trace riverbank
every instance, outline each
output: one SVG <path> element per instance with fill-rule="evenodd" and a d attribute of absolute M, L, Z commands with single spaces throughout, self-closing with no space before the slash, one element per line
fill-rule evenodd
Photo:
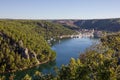
<path fill-rule="evenodd" d="M 60 40 L 60 43 L 59 41 L 53 44 L 55 45 L 51 46 L 51 49 L 55 51 L 57 54 L 55 60 L 46 62 L 44 61 L 46 63 L 41 62 L 44 63 L 37 66 L 34 66 L 30 68 L 28 68 L 24 70 L 20 71 L 16 71 L 15 73 L 11 73 L 1 74 L 1 76 L 7 76 L 7 78 L 12 74 L 16 75 L 15 76 L 15 80 L 19 80 L 23 78 L 26 74 L 33 76 L 35 75 L 33 74 L 37 71 L 42 72 L 44 74 L 54 73 L 54 67 L 58 66 L 56 67 L 60 68 L 63 64 L 64 65 L 68 64 L 71 58 L 71 57 L 76 59 L 79 58 L 80 53 L 82 53 L 93 44 L 95 43 L 97 43 L 95 42 L 99 40 L 95 38 L 96 39 L 92 38 L 67 38 L 69 39 L 64 39 Z"/>
<path fill-rule="evenodd" d="M 14 72 L 26 70 L 37 66 L 40 65 L 50 62 L 51 60 L 50 59 L 48 60 L 43 62 L 39 62 L 38 64 L 27 67 L 21 68 L 18 70 L 13 70 L 4 72 L 0 72 L 0 74 L 13 73 Z M 54 60 L 55 60 L 55 59 L 54 58 Z"/>

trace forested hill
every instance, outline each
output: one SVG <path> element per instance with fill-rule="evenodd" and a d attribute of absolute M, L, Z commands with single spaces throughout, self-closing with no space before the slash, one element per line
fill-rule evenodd
<path fill-rule="evenodd" d="M 56 37 L 60 35 L 62 35 L 73 34 L 74 32 L 74 31 L 67 28 L 66 28 L 60 24 L 53 23 L 43 20 L 0 20 L 1 25 L 2 24 L 6 24 L 8 26 L 9 25 L 10 26 L 14 25 L 20 27 L 18 26 L 22 27 L 20 26 L 26 26 L 26 28 L 28 28 L 32 29 L 32 30 L 37 32 L 39 34 L 45 38 L 48 37 L 48 38 L 51 37 Z"/>
<path fill-rule="evenodd" d="M 44 21 L 28 20 L 0 20 L 0 73 L 5 72 L 18 70 L 31 67 L 31 66 L 43 63 L 44 62 L 48 62 L 46 61 L 53 60 L 55 57 L 55 52 L 51 50 L 51 49 L 45 40 L 45 38 L 54 37 L 58 36 L 59 35 L 68 34 L 72 34 L 73 31 L 70 30 L 63 27 L 63 26 Z"/>
<path fill-rule="evenodd" d="M 62 65 L 61 68 L 54 68 L 55 72 L 56 70 L 56 75 L 52 74 L 42 74 L 41 72 L 37 71 L 35 72 L 34 77 L 27 74 L 21 79 L 26 80 L 120 80 L 120 33 L 114 33 L 110 34 L 101 38 L 101 42 L 98 44 L 94 46 L 90 46 L 92 47 L 88 49 L 82 55 L 81 53 L 79 59 L 77 59 L 71 58 L 70 62 L 66 65 Z M 4 79 L 4 75 L 3 77 L 0 79 Z"/>
<path fill-rule="evenodd" d="M 66 27 L 70 28 L 76 29 L 76 27 L 82 29 L 93 29 L 107 31 L 112 31 L 113 32 L 120 31 L 120 18 L 115 18 L 113 19 L 99 19 L 85 20 L 73 20 L 75 19 L 71 20 L 54 20 L 53 22 L 59 23 L 65 25 L 63 26 L 68 26 Z"/>

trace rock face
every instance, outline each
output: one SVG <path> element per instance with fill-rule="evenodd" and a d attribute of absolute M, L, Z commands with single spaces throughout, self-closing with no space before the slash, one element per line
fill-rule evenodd
<path fill-rule="evenodd" d="M 20 48 L 19 53 L 23 53 L 21 54 L 22 56 L 23 57 L 27 59 L 30 59 L 35 58 L 36 61 L 39 65 L 39 61 L 38 61 L 36 53 L 33 51 L 31 51 L 27 48 L 23 48 L 23 41 L 21 39 L 18 43 L 19 47 Z"/>
<path fill-rule="evenodd" d="M 24 58 L 29 59 L 29 56 L 28 49 L 26 48 L 22 50 L 22 55 Z"/>
<path fill-rule="evenodd" d="M 35 58 L 36 61 L 39 65 L 39 61 L 38 61 L 36 53 L 33 51 L 31 52 L 27 49 L 29 48 L 24 48 L 26 49 L 22 49 L 22 57 L 27 58 L 25 59 L 30 59 Z"/>
<path fill-rule="evenodd" d="M 32 51 L 29 55 L 30 55 L 30 58 L 34 58 L 32 57 L 37 58 L 35 52 Z"/>
<path fill-rule="evenodd" d="M 10 39 L 10 45 L 15 47 L 15 50 L 14 51 L 19 53 L 19 55 L 20 53 L 22 57 L 26 59 L 30 59 L 35 58 L 36 61 L 39 65 L 39 61 L 38 61 L 36 53 L 34 51 L 30 51 L 28 48 L 24 48 L 24 45 L 22 40 L 19 40 L 19 42 L 17 42 L 10 37 L 5 34 L 1 32 L 0 31 L 0 36 L 1 36 L 6 39 Z M 11 50 L 13 49 L 11 48 L 10 48 Z"/>
<path fill-rule="evenodd" d="M 20 47 L 23 47 L 23 41 L 21 39 L 19 42 Z"/>
<path fill-rule="evenodd" d="M 29 53 L 29 57 L 31 58 L 35 58 L 37 63 L 39 64 L 39 61 L 38 61 L 36 53 L 33 51 Z"/>

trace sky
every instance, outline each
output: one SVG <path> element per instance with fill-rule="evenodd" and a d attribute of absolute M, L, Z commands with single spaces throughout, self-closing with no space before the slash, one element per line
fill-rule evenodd
<path fill-rule="evenodd" d="M 120 18 L 120 0 L 0 0 L 0 18 L 20 19 L 95 19 L 112 18 Z"/>

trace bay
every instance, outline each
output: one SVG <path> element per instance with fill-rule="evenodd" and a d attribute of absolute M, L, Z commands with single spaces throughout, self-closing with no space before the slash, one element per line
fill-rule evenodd
<path fill-rule="evenodd" d="M 57 55 L 56 56 L 56 60 L 55 60 L 51 62 L 46 63 L 32 68 L 21 71 L 18 71 L 14 73 L 10 73 L 4 74 L 2 75 L 8 76 L 12 74 L 16 75 L 15 76 L 15 80 L 18 80 L 22 78 L 27 74 L 29 74 L 29 75 L 34 77 L 34 75 L 35 71 L 39 71 L 45 74 L 50 73 L 54 73 L 53 67 L 54 68 L 56 66 L 60 68 L 60 66 L 68 64 L 71 58 L 75 58 L 75 59 L 79 58 L 79 56 L 80 54 L 85 52 L 86 49 L 95 44 L 100 40 L 93 38 L 67 38 L 69 39 L 65 39 L 58 41 L 51 47 L 53 51 L 54 50 L 55 51 Z"/>

